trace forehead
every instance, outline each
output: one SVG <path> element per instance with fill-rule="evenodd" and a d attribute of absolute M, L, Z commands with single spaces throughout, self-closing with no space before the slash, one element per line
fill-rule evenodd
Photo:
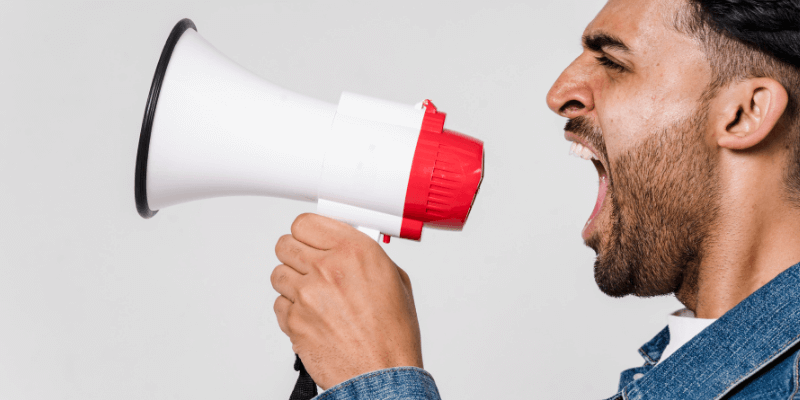
<path fill-rule="evenodd" d="M 688 45 L 692 43 L 688 37 L 680 33 L 671 26 L 680 8 L 685 4 L 685 0 L 609 0 L 605 6 L 585 30 L 585 34 L 605 33 L 620 38 L 633 52 L 641 52 L 649 49 L 658 48 L 663 51 L 664 44 L 669 43 Z M 676 39 L 680 43 L 674 43 Z"/>

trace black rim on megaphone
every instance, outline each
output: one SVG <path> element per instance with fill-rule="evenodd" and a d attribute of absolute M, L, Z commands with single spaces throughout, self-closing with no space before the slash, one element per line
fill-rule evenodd
<path fill-rule="evenodd" d="M 135 197 L 137 212 L 144 218 L 149 218 L 155 215 L 158 210 L 151 210 L 148 204 L 146 186 L 148 157 L 151 131 L 159 96 L 166 71 L 174 48 L 184 32 L 188 29 L 198 30 L 192 20 L 185 18 L 178 22 L 172 30 L 163 48 L 152 82 L 144 114 L 137 153 L 135 175 Z"/>

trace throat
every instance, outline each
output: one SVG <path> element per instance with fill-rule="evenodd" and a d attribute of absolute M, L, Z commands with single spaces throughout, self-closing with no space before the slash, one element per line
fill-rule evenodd
<path fill-rule="evenodd" d="M 699 272 L 699 262 L 692 262 L 687 265 L 680 284 L 675 293 L 675 298 L 689 310 L 693 311 L 697 316 L 698 308 L 698 298 L 699 286 L 698 282 Z"/>

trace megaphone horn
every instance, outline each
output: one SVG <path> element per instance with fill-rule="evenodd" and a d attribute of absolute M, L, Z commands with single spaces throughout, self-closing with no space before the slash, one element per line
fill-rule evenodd
<path fill-rule="evenodd" d="M 381 234 L 419 240 L 423 224 L 459 229 L 464 225 L 481 182 L 483 167 L 483 143 L 474 138 L 444 129 L 445 116 L 428 100 L 414 106 L 344 92 L 337 106 L 283 89 L 253 74 L 226 57 L 200 36 L 192 20 L 183 19 L 174 27 L 165 45 L 156 69 L 145 110 L 136 161 L 135 194 L 137 210 L 142 217 L 150 218 L 161 208 L 198 199 L 237 195 L 261 195 L 317 202 L 317 213 L 350 223 L 377 239 Z"/>

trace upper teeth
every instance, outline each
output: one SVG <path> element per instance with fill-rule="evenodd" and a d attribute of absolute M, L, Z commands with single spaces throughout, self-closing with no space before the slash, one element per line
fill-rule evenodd
<path fill-rule="evenodd" d="M 574 155 L 584 159 L 585 160 L 589 160 L 591 159 L 599 161 L 598 157 L 588 148 L 577 142 L 572 142 L 570 153 L 572 155 Z"/>

